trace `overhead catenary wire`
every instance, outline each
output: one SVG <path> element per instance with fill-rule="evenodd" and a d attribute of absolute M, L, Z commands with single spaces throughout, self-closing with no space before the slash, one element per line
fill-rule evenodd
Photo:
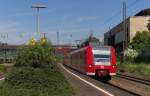
<path fill-rule="evenodd" d="M 105 25 L 109 23 L 109 22 L 113 20 L 119 16 L 119 14 L 122 14 L 122 10 L 121 10 L 117 12 L 106 20 L 107 21 L 104 21 L 103 25 Z M 134 1 L 130 4 L 127 6 L 127 10 L 128 10 L 133 7 L 140 1 L 142 0 L 136 0 Z M 110 27 L 110 26 L 109 25 L 109 27 Z"/>

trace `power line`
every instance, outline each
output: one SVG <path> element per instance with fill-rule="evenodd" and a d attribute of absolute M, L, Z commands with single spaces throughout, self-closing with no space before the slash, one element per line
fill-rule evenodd
<path fill-rule="evenodd" d="M 128 6 L 127 5 L 128 9 L 132 7 L 137 4 L 140 0 L 136 0 L 133 2 Z"/>
<path fill-rule="evenodd" d="M 112 16 L 107 19 L 104 23 L 104 25 L 111 21 L 115 18 L 119 16 L 118 14 L 122 14 L 122 10 L 119 11 Z M 136 5 L 140 0 L 136 0 L 129 5 L 126 7 L 129 9 Z"/>

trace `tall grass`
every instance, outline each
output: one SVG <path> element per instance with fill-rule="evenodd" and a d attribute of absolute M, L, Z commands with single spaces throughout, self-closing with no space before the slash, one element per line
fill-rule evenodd
<path fill-rule="evenodd" d="M 9 74 L 12 74 L 10 78 L 10 76 L 6 78 L 6 80 L 1 83 L 0 81 L 0 96 L 73 96 L 74 92 L 73 88 L 71 87 L 65 78 L 61 73 L 57 71 L 53 72 L 48 70 L 46 71 L 44 71 L 40 69 L 20 68 L 22 69 L 14 69 L 17 70 L 12 73 Z M 16 79 L 11 79 L 14 78 Z M 17 81 L 14 81 L 15 80 Z"/>
<path fill-rule="evenodd" d="M 150 80 L 150 64 L 142 63 L 133 63 L 129 62 L 125 64 L 118 64 L 119 69 L 122 71 L 122 70 L 125 71 L 135 74 L 140 75 L 138 76 L 149 78 Z"/>

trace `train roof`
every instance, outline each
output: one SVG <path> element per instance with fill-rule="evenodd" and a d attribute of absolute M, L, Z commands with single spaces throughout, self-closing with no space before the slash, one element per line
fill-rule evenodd
<path fill-rule="evenodd" d="M 111 48 L 111 46 L 106 46 L 102 45 L 104 46 L 100 45 L 98 46 L 87 46 L 73 51 L 68 54 L 73 54 L 84 50 L 88 48 L 89 47 L 90 47 L 94 50 L 106 50 L 104 51 L 112 49 Z"/>
<path fill-rule="evenodd" d="M 108 50 L 112 47 L 111 46 L 107 46 L 96 42 L 97 43 L 90 43 L 89 46 L 90 46 L 95 50 Z"/>
<path fill-rule="evenodd" d="M 81 48 L 73 51 L 69 53 L 72 54 L 73 54 L 84 50 L 88 48 L 90 46 L 86 46 L 86 47 Z"/>
<path fill-rule="evenodd" d="M 110 50 L 111 48 L 111 46 L 93 46 L 91 47 L 95 50 Z"/>

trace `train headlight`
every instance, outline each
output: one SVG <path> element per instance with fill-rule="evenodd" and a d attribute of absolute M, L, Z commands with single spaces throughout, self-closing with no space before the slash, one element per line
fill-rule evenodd
<path fill-rule="evenodd" d="M 90 67 L 92 67 L 92 65 L 87 66 Z"/>
<path fill-rule="evenodd" d="M 115 68 L 117 66 L 113 65 L 112 67 Z"/>

